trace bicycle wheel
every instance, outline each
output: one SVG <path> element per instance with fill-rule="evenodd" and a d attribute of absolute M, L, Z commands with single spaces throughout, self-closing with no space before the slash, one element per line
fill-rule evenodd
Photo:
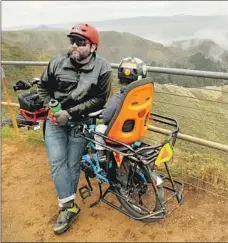
<path fill-rule="evenodd" d="M 163 207 L 164 197 L 164 193 L 163 182 L 157 188 L 157 196 L 153 182 L 156 186 L 156 181 L 158 177 L 156 171 L 151 169 L 149 166 L 145 166 L 142 164 L 137 164 L 136 168 L 134 168 L 135 164 L 128 159 L 125 159 L 121 166 L 117 171 L 117 180 L 120 182 L 121 186 L 120 188 L 115 188 L 116 191 L 120 196 L 117 195 L 117 198 L 125 210 L 133 217 L 138 218 L 145 216 L 153 212 L 157 212 Z M 140 221 L 147 223 L 154 222 L 160 219 L 164 216 L 164 212 L 160 212 L 162 213 L 157 214 L 152 218 L 148 218 L 140 219 Z"/>

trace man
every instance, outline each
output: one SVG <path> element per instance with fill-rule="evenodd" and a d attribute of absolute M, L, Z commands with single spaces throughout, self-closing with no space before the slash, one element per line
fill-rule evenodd
<path fill-rule="evenodd" d="M 56 125 L 52 123 L 50 118 L 46 119 L 45 138 L 45 142 L 50 163 L 52 179 L 53 179 L 58 197 L 60 209 L 56 224 L 53 231 L 57 234 L 61 234 L 70 228 L 70 226 L 77 217 L 80 211 L 79 207 L 74 202 L 76 192 L 80 173 L 80 161 L 87 143 L 85 139 L 76 136 L 72 136 L 71 129 L 67 124 L 68 120 L 78 122 L 83 120 L 82 116 L 86 117 L 87 114 L 103 108 L 110 94 L 111 90 L 112 73 L 111 68 L 107 61 L 97 56 L 96 51 L 99 45 L 99 35 L 96 29 L 88 24 L 79 24 L 72 27 L 68 35 L 70 42 L 70 47 L 67 55 L 56 57 L 50 61 L 47 68 L 43 74 L 38 85 L 38 93 L 46 108 L 51 99 L 55 99 L 60 102 L 62 110 L 53 114 Z M 90 120 L 88 119 L 84 122 L 89 124 Z"/>

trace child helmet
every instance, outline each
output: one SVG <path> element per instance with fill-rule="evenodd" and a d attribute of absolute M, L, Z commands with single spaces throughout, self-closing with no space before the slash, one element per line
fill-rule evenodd
<path fill-rule="evenodd" d="M 121 84 L 122 83 L 128 83 L 128 84 L 134 81 L 142 79 L 147 77 L 147 67 L 145 63 L 140 59 L 135 57 L 129 57 L 122 59 L 119 65 L 118 70 L 118 78 Z"/>

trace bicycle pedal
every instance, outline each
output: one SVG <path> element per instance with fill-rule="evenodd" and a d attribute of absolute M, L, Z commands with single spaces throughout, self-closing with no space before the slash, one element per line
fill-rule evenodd
<path fill-rule="evenodd" d="M 79 188 L 79 193 L 82 199 L 86 199 L 86 198 L 91 196 L 91 189 L 87 186 L 81 186 L 83 187 Z"/>

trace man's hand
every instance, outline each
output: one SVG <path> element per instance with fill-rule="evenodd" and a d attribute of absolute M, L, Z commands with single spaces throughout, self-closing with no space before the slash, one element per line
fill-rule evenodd
<path fill-rule="evenodd" d="M 60 125 L 65 125 L 67 122 L 70 117 L 71 119 L 71 117 L 67 111 L 65 110 L 61 110 L 63 111 L 56 112 L 52 115 L 55 117 L 56 121 L 57 124 Z"/>

